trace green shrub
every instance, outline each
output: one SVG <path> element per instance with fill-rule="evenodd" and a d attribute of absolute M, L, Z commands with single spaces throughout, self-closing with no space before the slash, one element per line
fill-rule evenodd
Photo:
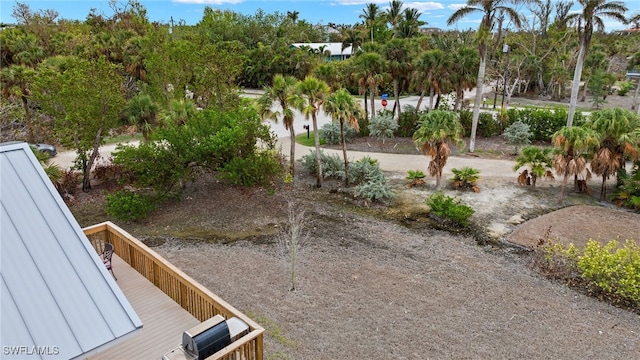
<path fill-rule="evenodd" d="M 381 177 L 384 178 L 384 174 L 380 168 L 378 161 L 367 156 L 349 164 L 349 182 L 354 185 L 363 184 Z"/>
<path fill-rule="evenodd" d="M 626 96 L 634 87 L 634 86 L 633 82 L 628 81 L 624 81 L 619 83 L 620 87 L 620 88 L 617 92 L 618 95 L 621 96 Z"/>
<path fill-rule="evenodd" d="M 370 121 L 368 117 L 363 116 L 358 119 L 359 131 L 356 135 L 364 137 L 369 136 L 369 125 Z"/>
<path fill-rule="evenodd" d="M 530 126 L 518 120 L 507 127 L 504 131 L 502 135 L 508 140 L 509 144 L 514 145 L 514 154 L 518 154 L 518 147 L 529 144 L 531 141 L 530 139 L 533 135 L 530 129 Z"/>
<path fill-rule="evenodd" d="M 344 179 L 345 175 L 343 159 L 337 154 L 328 155 L 321 151 L 321 159 L 322 173 L 324 178 L 334 177 L 335 178 Z M 316 163 L 316 154 L 315 150 L 311 150 L 309 154 L 305 155 L 301 158 L 301 162 L 304 169 L 306 171 L 310 174 L 316 174 L 317 170 Z"/>
<path fill-rule="evenodd" d="M 319 132 L 320 137 L 328 144 L 341 144 L 340 126 L 339 122 L 331 122 L 322 126 Z M 350 142 L 356 134 L 356 130 L 351 127 L 344 123 L 343 128 L 346 142 Z"/>
<path fill-rule="evenodd" d="M 356 196 L 371 201 L 389 199 L 393 198 L 395 195 L 390 187 L 387 183 L 387 179 L 382 175 L 381 175 L 361 185 L 356 186 L 355 191 Z"/>
<path fill-rule="evenodd" d="M 472 125 L 473 112 L 466 110 L 464 110 L 459 112 L 459 120 L 463 128 L 463 136 L 466 137 L 470 137 Z"/>
<path fill-rule="evenodd" d="M 517 121 L 520 121 L 529 126 L 532 133 L 531 140 L 550 142 L 552 135 L 566 125 L 568 114 L 566 108 L 557 108 L 552 110 L 548 109 L 508 109 L 507 114 L 508 119 L 507 123 L 511 124 Z M 574 114 L 574 125 L 579 126 L 585 122 L 585 116 L 579 111 Z"/>
<path fill-rule="evenodd" d="M 587 279 L 592 282 L 596 286 L 606 292 L 614 294 L 633 301 L 637 304 L 640 304 L 640 247 L 633 241 L 627 240 L 622 248 L 618 248 L 618 243 L 614 240 L 603 246 L 598 242 L 590 240 L 587 245 L 583 255 L 579 257 L 578 266 L 583 278 Z"/>
<path fill-rule="evenodd" d="M 480 177 L 480 170 L 469 167 L 464 167 L 460 169 L 451 169 L 454 175 L 453 180 L 452 179 L 454 188 L 459 189 L 463 188 L 467 189 L 471 189 L 475 192 L 480 191 L 476 184 Z"/>
<path fill-rule="evenodd" d="M 426 113 L 428 111 L 418 111 L 417 113 L 415 107 L 411 105 L 405 105 L 400 115 L 398 123 L 397 134 L 400 137 L 412 137 L 415 131 L 417 130 L 420 116 Z"/>
<path fill-rule="evenodd" d="M 492 113 L 484 112 L 479 113 L 478 128 L 477 130 L 479 135 L 486 138 L 495 136 L 501 133 L 501 127 L 500 125 Z"/>
<path fill-rule="evenodd" d="M 245 158 L 238 157 L 234 158 L 223 166 L 219 171 L 219 177 L 223 180 L 227 181 L 235 185 L 250 186 L 261 185 L 263 186 L 269 184 L 276 177 L 282 174 L 283 169 L 282 165 L 276 155 L 271 152 L 266 151 L 256 154 L 252 154 Z"/>
<path fill-rule="evenodd" d="M 433 194 L 425 200 L 425 203 L 430 206 L 431 212 L 441 218 L 448 219 L 464 227 L 469 226 L 469 220 L 475 211 L 469 206 L 465 204 L 461 204 L 461 200 L 446 195 L 442 192 L 438 192 Z"/>
<path fill-rule="evenodd" d="M 408 170 L 406 178 L 407 182 L 408 180 L 407 187 L 411 187 L 415 186 L 424 185 L 426 176 L 425 173 L 420 170 Z"/>
<path fill-rule="evenodd" d="M 392 139 L 394 136 L 394 132 L 398 129 L 398 124 L 393 118 L 392 113 L 386 113 L 373 117 L 369 125 L 369 134 L 379 140 L 385 141 L 387 139 Z"/>
<path fill-rule="evenodd" d="M 632 209 L 636 211 L 640 211 L 640 161 L 636 161 L 631 172 L 629 173 L 623 168 L 618 170 L 617 175 L 619 184 L 613 193 L 611 199 L 614 204 Z"/>
<path fill-rule="evenodd" d="M 156 209 L 158 203 L 157 199 L 149 195 L 140 194 L 132 191 L 121 190 L 108 194 L 106 197 L 106 210 L 108 215 L 123 221 L 137 221 L 146 218 L 150 212 Z"/>

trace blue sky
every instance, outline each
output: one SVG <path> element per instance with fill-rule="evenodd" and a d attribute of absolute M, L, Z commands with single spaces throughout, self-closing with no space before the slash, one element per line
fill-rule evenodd
<path fill-rule="evenodd" d="M 184 20 L 188 24 L 195 24 L 201 20 L 204 8 L 208 6 L 220 9 L 227 9 L 252 16 L 258 8 L 268 13 L 278 11 L 285 14 L 289 11 L 299 11 L 299 19 L 303 19 L 313 24 L 321 23 L 354 24 L 361 21 L 359 17 L 367 3 L 377 3 L 384 11 L 388 6 L 390 0 L 308 0 L 298 1 L 278 0 L 274 1 L 256 0 L 139 0 L 147 9 L 150 20 L 164 23 L 168 23 L 172 16 L 175 21 Z M 23 0 L 32 10 L 45 9 L 56 9 L 62 18 L 84 20 L 93 7 L 108 16 L 113 13 L 108 5 L 108 0 L 94 1 L 70 0 L 45 0 L 35 1 Z M 416 8 L 422 12 L 422 20 L 428 22 L 428 26 L 450 29 L 446 24 L 446 19 L 458 8 L 467 1 L 461 0 L 442 0 L 440 1 L 404 1 L 405 6 Z M 0 21 L 7 23 L 14 22 L 11 13 L 16 0 L 0 0 Z M 479 21 L 479 16 L 475 15 L 461 20 L 453 27 L 460 29 L 477 28 Z M 629 0 L 624 2 L 630 10 L 627 15 L 640 13 L 640 0 Z M 621 23 L 611 21 L 605 23 L 607 31 L 625 28 Z M 527 13 L 526 6 L 520 5 L 516 9 L 523 14 Z M 120 3 L 124 4 L 126 0 L 121 0 Z M 579 6 L 574 6 L 577 11 Z"/>

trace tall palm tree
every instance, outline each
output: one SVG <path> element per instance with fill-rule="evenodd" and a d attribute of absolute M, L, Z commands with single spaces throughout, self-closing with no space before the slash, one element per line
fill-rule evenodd
<path fill-rule="evenodd" d="M 308 76 L 302 81 L 297 83 L 297 90 L 304 99 L 299 108 L 307 119 L 311 117 L 313 126 L 315 147 L 316 153 L 317 181 L 316 186 L 321 188 L 323 179 L 321 161 L 320 144 L 317 121 L 317 114 L 324 103 L 329 92 L 329 86 L 324 82 L 312 76 Z"/>
<path fill-rule="evenodd" d="M 436 177 L 436 188 L 440 188 L 442 173 L 444 167 L 451 152 L 448 142 L 458 144 L 462 143 L 463 129 L 459 119 L 459 114 L 451 111 L 433 110 L 421 116 L 419 126 L 413 136 L 413 141 L 423 154 L 431 157 L 428 168 L 430 175 Z"/>
<path fill-rule="evenodd" d="M 404 39 L 393 39 L 386 43 L 382 51 L 387 63 L 386 66 L 389 72 L 393 86 L 395 101 L 393 109 L 397 112 L 397 117 L 399 118 L 401 113 L 400 100 L 401 87 L 400 86 L 401 81 L 406 81 L 411 70 L 411 60 L 412 56 L 409 45 L 408 40 Z"/>
<path fill-rule="evenodd" d="M 454 109 L 459 109 L 462 105 L 465 90 L 471 90 L 476 84 L 477 78 L 473 75 L 477 73 L 479 59 L 475 50 L 469 47 L 458 48 L 458 50 L 452 54 L 452 63 L 453 67 L 451 73 L 452 84 L 456 93 L 456 99 Z"/>
<path fill-rule="evenodd" d="M 363 9 L 363 13 L 359 15 L 359 19 L 360 18 L 364 19 L 365 23 L 370 29 L 371 42 L 374 43 L 374 30 L 375 24 L 381 14 L 380 9 L 378 5 L 374 3 L 370 3 Z"/>
<path fill-rule="evenodd" d="M 370 97 L 370 102 L 371 116 L 375 116 L 375 96 L 377 93 L 378 86 L 383 83 L 385 70 L 384 69 L 384 61 L 378 53 L 372 52 L 369 52 L 359 55 L 355 58 L 353 63 L 356 70 L 354 75 L 357 79 L 358 84 L 362 92 L 367 91 L 364 89 L 368 89 Z"/>
<path fill-rule="evenodd" d="M 428 83 L 430 90 L 430 96 L 429 109 L 433 109 L 433 95 L 440 97 L 443 82 L 447 82 L 446 78 L 450 76 L 450 70 L 452 66 L 452 59 L 447 52 L 438 49 L 433 50 L 428 50 L 419 55 L 414 66 L 418 76 L 422 76 L 426 74 Z M 423 91 L 417 105 L 417 109 L 419 109 L 425 91 Z"/>
<path fill-rule="evenodd" d="M 277 122 L 279 117 L 281 117 L 285 129 L 289 130 L 291 143 L 290 150 L 290 167 L 289 172 L 291 176 L 294 176 L 295 154 L 295 137 L 294 122 L 295 116 L 294 109 L 300 107 L 303 100 L 297 91 L 297 85 L 298 81 L 293 76 L 278 74 L 274 76 L 272 85 L 264 88 L 264 93 L 258 100 L 258 112 L 264 118 L 268 118 Z M 280 109 L 274 109 L 273 105 L 274 101 L 278 103 Z"/>
<path fill-rule="evenodd" d="M 469 149 L 470 152 L 474 152 L 475 146 L 475 141 L 480 109 L 483 97 L 483 90 L 487 56 L 488 54 L 488 42 L 491 38 L 491 33 L 496 21 L 498 14 L 503 13 L 509 18 L 516 27 L 521 27 L 521 21 L 519 13 L 511 7 L 506 6 L 506 4 L 518 4 L 528 0 L 468 0 L 467 5 L 457 10 L 451 15 L 447 21 L 448 25 L 452 25 L 468 15 L 478 13 L 483 15 L 477 34 L 478 46 L 480 61 L 476 86 L 477 87 L 472 121 L 472 125 Z"/>
<path fill-rule="evenodd" d="M 609 18 L 618 20 L 624 23 L 628 22 L 624 15 L 628 9 L 623 2 L 618 1 L 596 0 L 577 0 L 583 8 L 581 13 L 575 13 L 567 16 L 567 21 L 577 20 L 580 41 L 580 47 L 574 72 L 574 76 L 571 90 L 570 105 L 567 123 L 568 127 L 572 126 L 577 103 L 580 84 L 584 62 L 590 46 L 594 27 L 601 31 L 604 30 L 604 18 Z"/>
<path fill-rule="evenodd" d="M 299 12 L 297 11 L 287 11 L 287 18 L 291 20 L 294 25 L 295 25 L 299 17 Z"/>
<path fill-rule="evenodd" d="M 355 54 L 362 46 L 364 41 L 364 37 L 361 33 L 360 29 L 356 28 L 357 27 L 347 28 L 347 29 L 343 31 L 343 39 L 341 47 L 341 51 L 344 51 L 347 47 L 351 46 L 351 55 Z"/>
<path fill-rule="evenodd" d="M 389 8 L 384 14 L 388 23 L 390 23 L 392 27 L 392 36 L 395 36 L 397 24 L 399 23 L 402 18 L 402 12 L 403 2 L 398 0 L 394 0 L 389 2 Z"/>
<path fill-rule="evenodd" d="M 403 11 L 403 17 L 400 22 L 395 32 L 395 36 L 399 38 L 408 38 L 415 37 L 419 32 L 419 27 L 427 23 L 418 19 L 423 14 L 414 8 L 408 8 Z"/>
<path fill-rule="evenodd" d="M 591 166 L 593 173 L 602 177 L 602 183 L 600 199 L 605 201 L 606 195 L 606 180 L 612 175 L 616 174 L 618 169 L 624 167 L 626 157 L 636 160 L 640 158 L 640 117 L 625 109 L 619 108 L 613 108 L 596 111 L 592 113 L 589 120 L 588 126 L 595 131 L 600 141 L 599 149 L 597 149 L 591 162 Z"/>
<path fill-rule="evenodd" d="M 326 102 L 324 104 L 324 111 L 331 115 L 332 119 L 338 121 L 340 125 L 340 132 L 343 154 L 345 169 L 345 186 L 349 186 L 349 167 L 347 155 L 346 142 L 344 131 L 345 123 L 358 131 L 358 118 L 362 111 L 360 104 L 351 95 L 348 90 L 342 88 L 337 91 L 327 96 Z"/>
<path fill-rule="evenodd" d="M 142 133 L 145 142 L 149 142 L 150 135 L 154 127 L 158 124 L 157 120 L 157 116 L 159 112 L 159 107 L 152 99 L 149 95 L 141 94 L 130 99 L 127 103 L 124 109 L 124 114 L 129 123 L 136 126 Z"/>
<path fill-rule="evenodd" d="M 570 176 L 574 176 L 576 188 L 578 184 L 578 177 L 583 177 L 582 181 L 588 181 L 591 175 L 586 165 L 585 155 L 598 146 L 598 142 L 596 134 L 593 130 L 583 127 L 563 127 L 552 136 L 552 142 L 558 153 L 553 160 L 553 165 L 554 169 L 558 175 L 563 176 L 563 182 L 559 199 L 560 204 L 564 199 L 567 184 Z"/>

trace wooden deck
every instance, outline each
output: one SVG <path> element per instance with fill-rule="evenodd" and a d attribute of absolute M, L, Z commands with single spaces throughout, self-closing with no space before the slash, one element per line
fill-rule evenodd
<path fill-rule="evenodd" d="M 120 359 L 124 360 L 131 359 L 161 359 L 162 355 L 171 350 L 181 343 L 183 331 L 189 329 L 201 322 L 193 316 L 120 258 L 113 255 L 113 268 L 118 284 L 143 323 L 142 329 L 110 347 L 89 358 L 93 360 L 102 359 Z"/>

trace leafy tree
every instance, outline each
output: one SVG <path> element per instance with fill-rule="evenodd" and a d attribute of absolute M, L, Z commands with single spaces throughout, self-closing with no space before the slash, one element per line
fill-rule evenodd
<path fill-rule="evenodd" d="M 145 141 L 149 141 L 150 134 L 155 126 L 157 126 L 157 116 L 160 110 L 157 104 L 153 101 L 149 95 L 141 94 L 130 99 L 123 110 L 125 117 L 129 123 L 136 126 L 141 132 Z"/>
<path fill-rule="evenodd" d="M 413 139 L 414 143 L 418 146 L 423 154 L 432 157 L 428 167 L 430 175 L 436 177 L 436 188 L 439 188 L 443 169 L 451 152 L 448 142 L 458 144 L 462 142 L 463 130 L 459 120 L 459 115 L 453 112 L 440 110 L 435 110 L 427 113 L 421 117 L 419 128 L 414 134 Z"/>
<path fill-rule="evenodd" d="M 602 184 L 600 197 L 603 201 L 606 197 L 606 180 L 612 175 L 616 174 L 619 169 L 625 166 L 625 156 L 637 161 L 640 157 L 640 117 L 625 109 L 616 108 L 597 111 L 591 114 L 590 121 L 587 123 L 590 128 L 595 131 L 599 140 L 599 146 L 595 153 L 591 162 L 591 170 L 597 175 L 602 176 Z"/>
<path fill-rule="evenodd" d="M 317 181 L 316 186 L 321 188 L 323 179 L 322 172 L 320 146 L 320 144 L 317 121 L 317 113 L 321 108 L 325 101 L 329 91 L 329 87 L 325 82 L 321 81 L 316 78 L 308 75 L 305 79 L 297 84 L 298 91 L 304 99 L 304 102 L 300 104 L 300 109 L 307 119 L 311 117 L 313 126 L 316 155 L 316 159 L 317 173 L 316 172 Z"/>
<path fill-rule="evenodd" d="M 582 75 L 582 71 L 586 56 L 589 50 L 591 43 L 594 27 L 602 31 L 604 30 L 604 18 L 611 18 L 626 23 L 625 12 L 628 10 L 624 3 L 619 1 L 595 0 L 578 0 L 582 8 L 582 12 L 567 15 L 566 21 L 576 20 L 578 23 L 578 28 L 580 39 L 580 48 L 575 68 L 573 81 L 572 85 L 569 112 L 567 122 L 567 127 L 571 127 L 576 109 L 580 83 Z"/>
<path fill-rule="evenodd" d="M 272 86 L 265 87 L 264 93 L 258 100 L 258 112 L 264 118 L 270 118 L 277 122 L 279 117 L 281 117 L 285 129 L 289 130 L 291 142 L 290 153 L 290 164 L 289 173 L 294 177 L 295 159 L 295 137 L 294 122 L 295 116 L 294 109 L 300 108 L 303 99 L 297 91 L 297 85 L 298 81 L 292 76 L 284 76 L 279 74 L 274 77 Z M 277 102 L 279 106 L 279 110 L 273 106 L 273 102 Z"/>
<path fill-rule="evenodd" d="M 598 68 L 592 75 L 588 87 L 592 96 L 591 104 L 598 110 L 602 104 L 607 102 L 604 97 L 605 93 L 604 82 L 605 82 L 604 75 L 605 75 L 603 71 Z"/>
<path fill-rule="evenodd" d="M 344 126 L 347 125 L 358 131 L 358 117 L 362 115 L 362 110 L 358 101 L 356 101 L 346 89 L 342 88 L 337 91 L 327 96 L 324 105 L 324 111 L 331 115 L 332 119 L 339 122 L 340 126 L 340 135 L 343 153 L 345 172 L 345 186 L 349 186 L 349 166 L 347 154 Z"/>
<path fill-rule="evenodd" d="M 31 94 L 31 85 L 33 82 L 36 74 L 35 71 L 23 65 L 10 65 L 12 66 L 2 68 L 0 71 L 0 92 L 4 98 L 10 99 L 14 97 L 21 100 L 24 112 L 24 118 L 27 130 L 27 140 L 32 143 L 35 142 L 34 125 L 32 120 L 31 111 L 28 100 Z"/>
<path fill-rule="evenodd" d="M 525 166 L 529 166 L 526 176 L 530 176 L 532 186 L 535 190 L 537 179 L 544 176 L 551 177 L 552 175 L 549 170 L 551 169 L 552 165 L 551 153 L 552 149 L 550 148 L 542 148 L 534 146 L 527 146 L 522 149 L 522 153 L 517 158 L 514 167 L 514 172 Z M 518 181 L 522 183 L 524 181 Z"/>
<path fill-rule="evenodd" d="M 44 63 L 38 68 L 39 74 L 37 78 L 33 96 L 39 103 L 44 112 L 55 118 L 55 128 L 62 144 L 67 147 L 75 149 L 78 155 L 76 160 L 83 173 L 83 192 L 91 189 L 90 178 L 90 172 L 99 153 L 99 148 L 108 132 L 118 125 L 118 115 L 125 103 L 122 91 L 121 67 L 108 62 L 104 57 L 92 61 L 71 57 L 61 60 L 62 67 L 57 68 L 48 66 Z"/>
<path fill-rule="evenodd" d="M 521 2 L 520 0 L 468 0 L 467 5 L 457 10 L 451 15 L 447 21 L 448 25 L 455 23 L 470 14 L 479 13 L 483 15 L 477 35 L 480 60 L 476 85 L 476 94 L 472 122 L 472 128 L 470 140 L 469 151 L 474 153 L 476 133 L 483 96 L 485 71 L 488 52 L 488 42 L 491 37 L 491 32 L 495 24 L 498 13 L 506 14 L 510 21 L 517 27 L 521 27 L 521 20 L 520 16 L 516 10 L 505 5 L 510 3 L 517 4 Z"/>
<path fill-rule="evenodd" d="M 563 176 L 563 183 L 560 194 L 559 203 L 563 202 L 567 184 L 570 176 L 574 176 L 576 188 L 578 187 L 578 177 L 583 177 L 579 180 L 585 182 L 585 186 L 591 175 L 586 165 L 585 155 L 587 154 L 598 145 L 598 140 L 594 131 L 585 127 L 574 126 L 576 127 L 564 127 L 555 133 L 552 138 L 552 142 L 558 153 L 553 160 L 553 165 L 554 169 L 558 175 Z"/>

